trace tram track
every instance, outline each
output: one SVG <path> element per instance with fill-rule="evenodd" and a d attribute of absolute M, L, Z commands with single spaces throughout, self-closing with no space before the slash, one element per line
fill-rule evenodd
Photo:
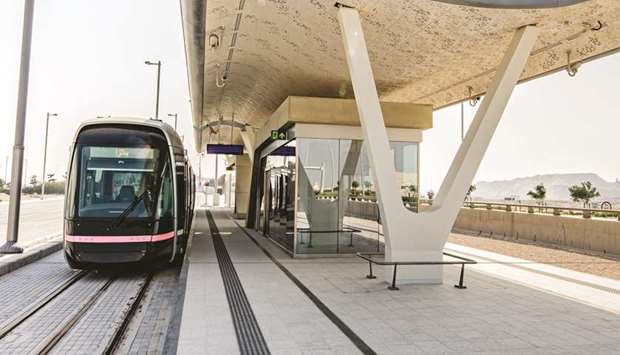
<path fill-rule="evenodd" d="M 85 276 L 91 272 L 89 271 L 80 271 L 69 278 L 33 303 L 18 315 L 0 325 L 0 340 L 8 334 L 52 301 L 59 295 Z"/>
<path fill-rule="evenodd" d="M 18 314 L 0 325 L 0 347 L 7 350 L 14 348 L 16 352 L 24 352 L 35 354 L 63 353 L 62 346 L 56 346 L 63 342 L 75 342 L 70 338 L 82 336 L 77 328 L 95 325 L 105 328 L 114 328 L 103 341 L 106 345 L 88 353 L 113 354 L 124 339 L 127 328 L 138 309 L 156 272 L 151 270 L 134 283 L 132 279 L 133 275 L 115 273 L 103 274 L 92 271 L 80 271 L 70 277 L 31 304 Z M 118 296 L 114 292 L 113 285 L 120 287 L 130 285 L 132 291 L 115 298 L 122 301 L 115 304 L 118 308 L 109 311 L 118 315 L 108 324 L 82 323 L 89 322 L 88 315 L 92 312 L 101 312 L 101 307 L 110 306 L 102 298 Z M 46 332 L 44 337 L 34 338 L 28 335 L 36 331 L 37 325 L 46 322 L 52 321 L 57 314 L 63 315 L 63 319 Z M 77 291 L 82 290 L 83 296 L 76 296 L 76 299 L 81 301 L 75 310 L 67 315 L 61 306 L 71 299 L 71 294 L 73 290 Z"/>

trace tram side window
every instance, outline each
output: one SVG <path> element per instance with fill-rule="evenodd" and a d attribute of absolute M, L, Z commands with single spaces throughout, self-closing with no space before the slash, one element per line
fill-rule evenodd
<path fill-rule="evenodd" d="M 161 189 L 161 193 L 159 194 L 158 209 L 158 216 L 161 218 L 172 218 L 173 212 L 173 195 L 172 184 L 171 169 L 167 168 L 162 184 Z"/>
<path fill-rule="evenodd" d="M 177 174 L 177 199 L 178 197 L 177 206 L 179 224 L 179 228 L 183 228 L 184 220 L 185 222 L 186 198 L 186 183 L 184 179 L 184 166 L 178 166 L 176 170 Z"/>

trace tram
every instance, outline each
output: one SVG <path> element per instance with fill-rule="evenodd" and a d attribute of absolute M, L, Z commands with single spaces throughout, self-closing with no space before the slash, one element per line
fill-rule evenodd
<path fill-rule="evenodd" d="M 195 178 L 182 142 L 173 128 L 159 120 L 122 118 L 104 118 L 84 122 L 78 129 L 72 144 L 65 201 L 63 233 L 65 258 L 70 267 L 77 269 L 96 269 L 116 264 L 157 262 L 161 261 L 173 263 L 182 261 L 185 252 L 192 223 L 195 195 Z"/>

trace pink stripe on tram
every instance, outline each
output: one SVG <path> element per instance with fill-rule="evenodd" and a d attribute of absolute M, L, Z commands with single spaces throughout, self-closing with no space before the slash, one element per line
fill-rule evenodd
<path fill-rule="evenodd" d="M 151 240 L 152 242 L 156 242 L 165 240 L 172 239 L 174 236 L 174 232 L 171 231 L 171 232 L 166 233 L 157 235 L 153 235 Z"/>
<path fill-rule="evenodd" d="M 126 243 L 149 242 L 154 242 L 166 240 L 170 239 L 174 237 L 174 232 L 168 232 L 163 234 L 153 235 L 116 236 L 86 236 L 66 235 L 65 240 L 69 242 L 88 243 Z"/>

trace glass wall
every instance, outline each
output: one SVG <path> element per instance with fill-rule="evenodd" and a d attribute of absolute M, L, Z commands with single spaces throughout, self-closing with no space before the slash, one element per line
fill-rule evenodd
<path fill-rule="evenodd" d="M 297 206 L 295 219 L 296 229 L 295 252 L 299 254 L 309 254 L 353 253 L 360 251 L 383 251 L 383 237 L 378 207 L 376 203 L 376 189 L 371 174 L 372 169 L 365 144 L 361 140 L 297 138 Z M 396 177 L 405 205 L 413 211 L 417 211 L 418 159 L 418 144 L 409 142 L 390 142 L 397 171 Z"/>
<path fill-rule="evenodd" d="M 265 157 L 265 167 L 263 181 L 261 211 L 260 228 L 263 234 L 269 237 L 287 249 L 293 252 L 294 246 L 294 219 L 295 197 L 295 163 L 296 159 L 295 154 L 295 141 L 291 141 L 282 148 L 275 151 Z"/>

